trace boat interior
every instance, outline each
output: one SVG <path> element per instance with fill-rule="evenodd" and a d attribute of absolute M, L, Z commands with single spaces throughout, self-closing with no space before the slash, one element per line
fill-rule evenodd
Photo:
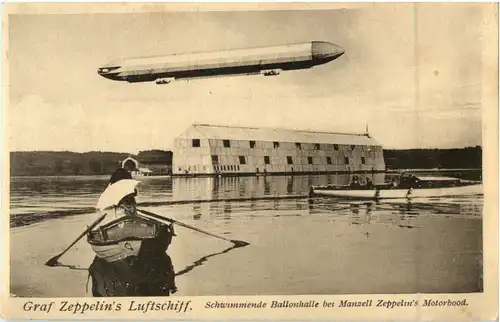
<path fill-rule="evenodd" d="M 152 239 L 158 237 L 160 229 L 160 223 L 143 216 L 136 215 L 132 216 L 125 216 L 110 222 L 92 231 L 88 235 L 88 242 L 91 244 L 98 245 L 112 244 L 127 240 L 137 240 Z"/>

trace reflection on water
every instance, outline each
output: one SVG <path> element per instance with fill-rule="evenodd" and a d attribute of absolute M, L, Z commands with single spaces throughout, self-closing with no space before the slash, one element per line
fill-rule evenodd
<path fill-rule="evenodd" d="M 320 185 L 328 183 L 342 185 L 347 185 L 352 179 L 352 175 L 346 174 L 302 176 L 273 176 L 239 177 L 205 178 L 183 178 L 173 179 L 173 183 L 172 196 L 173 200 L 194 199 L 215 199 L 228 198 L 251 197 L 274 195 L 283 195 L 306 194 L 310 185 Z M 382 173 L 367 174 L 376 184 L 386 182 L 386 174 Z M 150 181 L 151 189 L 155 189 L 161 184 L 160 181 Z"/>
<path fill-rule="evenodd" d="M 301 176 L 229 177 L 215 178 L 146 178 L 139 186 L 138 204 L 152 203 L 160 205 L 164 202 L 181 201 L 197 201 L 221 200 L 220 202 L 204 203 L 192 203 L 190 213 L 193 220 L 210 219 L 210 214 L 229 222 L 232 212 L 250 212 L 261 210 L 301 211 L 308 209 L 309 215 L 343 208 L 344 201 L 327 198 L 308 199 L 304 198 L 293 199 L 295 195 L 305 197 L 310 185 L 334 184 L 341 185 L 348 184 L 353 176 L 348 174 Z M 97 177 L 25 177 L 13 178 L 11 184 L 11 214 L 18 221 L 24 216 L 29 219 L 19 224 L 31 223 L 53 215 L 60 216 L 92 212 L 97 200 L 107 184 L 107 176 Z M 354 223 L 360 221 L 364 212 L 371 216 L 373 212 L 381 211 L 390 212 L 398 211 L 406 216 L 416 216 L 420 210 L 436 214 L 482 212 L 482 204 L 473 198 L 449 199 L 428 199 L 422 203 L 407 203 L 389 207 L 382 205 L 352 203 L 350 207 Z M 391 177 L 384 173 L 368 174 L 376 184 L 389 181 Z M 258 200 L 260 196 L 290 196 L 292 199 L 283 200 L 278 199 Z M 233 201 L 238 198 L 246 200 Z"/>
<path fill-rule="evenodd" d="M 474 195 L 474 198 L 464 197 L 461 199 L 454 198 L 454 199 L 441 198 L 439 203 L 433 203 L 423 198 L 416 201 L 397 201 L 393 202 L 387 201 L 383 202 L 375 201 L 364 202 L 346 201 L 330 198 L 317 198 L 308 200 L 308 207 L 310 215 L 327 213 L 333 214 L 341 210 L 350 214 L 351 223 L 355 225 L 369 224 L 375 222 L 397 224 L 401 227 L 406 227 L 399 222 L 408 222 L 414 219 L 432 216 L 432 218 L 450 218 L 457 217 L 467 219 L 482 219 L 482 199 Z"/>
<path fill-rule="evenodd" d="M 227 248 L 222 251 L 214 253 L 204 256 L 197 260 L 192 264 L 187 266 L 181 270 L 175 273 L 176 276 L 180 276 L 185 274 L 189 272 L 195 268 L 195 267 L 203 265 L 210 257 L 212 257 L 220 255 L 225 254 L 234 249 L 238 246 L 234 245 Z"/>
<path fill-rule="evenodd" d="M 337 175 L 295 176 L 233 177 L 211 178 L 145 178 L 139 186 L 138 202 L 160 202 L 164 201 L 226 199 L 289 195 L 306 195 L 310 185 L 318 185 L 330 183 L 344 185 L 350 182 L 352 175 L 345 174 Z M 42 213 L 54 211 L 67 211 L 70 215 L 72 210 L 80 210 L 84 208 L 94 207 L 99 196 L 107 185 L 107 175 L 97 177 L 18 177 L 12 178 L 10 199 L 11 215 L 23 214 Z M 384 173 L 368 174 L 375 183 L 382 183 L 387 178 Z"/>
<path fill-rule="evenodd" d="M 179 295 L 321 294 L 358 293 L 477 292 L 482 290 L 482 221 L 483 200 L 481 196 L 375 202 L 356 202 L 322 197 L 306 198 L 309 185 L 334 184 L 348 184 L 350 175 L 319 175 L 315 176 L 280 176 L 208 178 L 147 178 L 139 187 L 139 203 L 190 200 L 220 200 L 215 202 L 168 204 L 151 207 L 151 211 L 173 217 L 185 223 L 224 237 L 249 241 L 250 246 L 229 252 L 232 248 L 210 246 L 209 240 L 196 241 L 197 234 L 178 230 L 179 238 L 190 238 L 183 246 L 174 245 L 172 257 L 181 280 Z M 50 214 L 76 214 L 93 207 L 107 183 L 107 177 L 41 178 L 12 178 L 11 190 L 11 222 L 31 223 Z M 371 177 L 375 183 L 390 181 L 390 175 L 375 174 Z M 272 196 L 289 196 L 289 199 L 279 199 Z M 26 254 L 25 248 L 15 253 Z M 23 222 L 22 217 L 35 219 Z M 21 278 L 12 283 L 23 283 Z M 239 272 L 237 278 L 230 272 Z M 267 196 L 267 199 L 252 199 Z"/>

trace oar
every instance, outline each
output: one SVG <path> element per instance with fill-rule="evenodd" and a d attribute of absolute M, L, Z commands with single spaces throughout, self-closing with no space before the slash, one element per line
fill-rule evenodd
<path fill-rule="evenodd" d="M 232 240 L 210 233 L 189 225 L 170 218 L 158 215 L 145 210 L 139 209 L 137 209 L 137 211 L 154 218 L 167 221 L 171 223 L 174 223 L 178 225 L 186 228 L 191 229 L 204 234 L 220 239 L 233 243 L 236 247 L 243 247 L 249 245 L 249 243 L 244 241 L 238 240 Z"/>
<path fill-rule="evenodd" d="M 59 265 L 58 259 L 61 257 L 73 246 L 84 236 L 95 227 L 105 218 L 106 214 L 107 213 L 105 213 L 95 221 L 83 232 L 78 236 L 76 240 L 67 247 L 64 251 L 57 255 L 49 259 L 45 264 L 47 266 L 54 267 Z"/>

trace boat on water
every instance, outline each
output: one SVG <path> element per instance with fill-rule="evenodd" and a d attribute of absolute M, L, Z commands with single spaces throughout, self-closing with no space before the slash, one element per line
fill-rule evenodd
<path fill-rule="evenodd" d="M 161 253 L 165 253 L 172 240 L 174 235 L 173 226 L 159 221 L 153 218 L 138 214 L 136 207 L 136 202 L 135 197 L 137 193 L 136 187 L 140 182 L 136 180 L 130 179 L 130 173 L 120 174 L 126 178 L 110 184 L 100 197 L 96 208 L 107 211 L 108 222 L 104 222 L 96 228 L 90 231 L 87 235 L 87 241 L 95 253 L 97 257 L 111 263 L 126 259 L 132 256 L 140 257 L 141 254 L 154 252 Z"/>
<path fill-rule="evenodd" d="M 110 183 L 99 199 L 96 209 L 106 212 L 100 217 L 100 225 L 93 228 L 87 233 L 87 241 L 95 254 L 94 260 L 88 269 L 92 282 L 92 294 L 97 297 L 108 296 L 167 296 L 176 292 L 174 267 L 167 250 L 175 235 L 172 223 L 167 224 L 150 216 L 138 214 L 136 199 L 137 191 L 136 187 L 139 181 L 131 179 L 130 173 L 123 169 L 118 169 L 112 176 Z"/>
<path fill-rule="evenodd" d="M 87 238 L 88 243 L 96 255 L 88 270 L 92 281 L 92 294 L 97 297 L 110 296 L 168 296 L 177 291 L 175 284 L 175 274 L 171 258 L 166 252 L 175 234 L 171 226 L 163 224 L 159 221 L 136 214 L 137 215 L 127 215 L 112 221 L 88 233 Z"/>
<path fill-rule="evenodd" d="M 138 169 L 130 172 L 133 179 L 147 178 L 153 175 L 153 171 L 147 168 L 140 168 Z"/>
<path fill-rule="evenodd" d="M 142 254 L 151 253 L 165 253 L 172 240 L 174 233 L 172 227 L 153 219 L 137 214 L 133 215 L 126 215 L 110 222 L 90 232 L 87 237 L 87 241 L 95 253 L 97 257 L 101 258 L 110 263 L 116 262 L 132 256 L 138 257 Z"/>
<path fill-rule="evenodd" d="M 394 179 L 391 183 L 380 185 L 374 185 L 369 182 L 366 184 L 360 184 L 356 176 L 353 179 L 353 183 L 343 186 L 335 185 L 311 186 L 309 192 L 311 196 L 324 196 L 351 199 L 402 199 L 423 198 L 442 197 L 472 195 L 478 195 L 483 193 L 482 182 L 465 180 L 449 177 L 423 176 L 417 176 L 410 173 L 403 173 L 399 178 L 399 182 Z"/>

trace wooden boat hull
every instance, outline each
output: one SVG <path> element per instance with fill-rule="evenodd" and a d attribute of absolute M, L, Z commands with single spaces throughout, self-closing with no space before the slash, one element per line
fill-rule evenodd
<path fill-rule="evenodd" d="M 90 245 L 96 256 L 110 263 L 125 259 L 132 256 L 140 256 L 140 254 L 156 254 L 165 253 L 174 235 L 172 226 L 163 224 L 155 220 L 138 215 L 132 216 L 125 216 L 110 222 L 97 229 L 90 232 L 87 237 L 87 241 Z"/>
<path fill-rule="evenodd" d="M 406 199 L 421 198 L 444 197 L 455 196 L 474 195 L 483 194 L 483 189 L 482 184 L 472 184 L 474 185 L 469 185 L 454 187 L 404 189 L 361 189 L 357 190 L 341 189 L 330 189 L 323 187 L 311 187 L 311 192 L 315 195 L 341 198 L 356 199 Z"/>
<path fill-rule="evenodd" d="M 96 256 L 108 262 L 115 262 L 127 258 L 131 256 L 138 256 L 142 244 L 142 240 L 132 240 L 128 241 L 122 241 L 114 244 L 106 245 L 102 245 L 90 244 L 93 251 L 95 252 Z"/>

